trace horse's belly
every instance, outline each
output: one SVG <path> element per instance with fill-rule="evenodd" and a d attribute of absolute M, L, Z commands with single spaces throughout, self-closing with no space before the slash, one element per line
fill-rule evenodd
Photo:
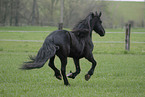
<path fill-rule="evenodd" d="M 69 57 L 76 58 L 80 58 L 84 57 L 81 52 L 70 52 Z"/>

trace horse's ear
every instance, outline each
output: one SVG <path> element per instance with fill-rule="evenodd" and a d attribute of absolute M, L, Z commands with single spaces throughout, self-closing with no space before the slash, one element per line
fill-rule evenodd
<path fill-rule="evenodd" d="M 102 13 L 100 11 L 99 16 L 96 10 L 95 16 L 96 15 L 97 16 L 101 17 Z"/>
<path fill-rule="evenodd" d="M 100 18 L 102 14 L 102 13 L 100 11 L 99 16 Z"/>
<path fill-rule="evenodd" d="M 97 10 L 95 13 L 96 16 L 98 16 Z"/>

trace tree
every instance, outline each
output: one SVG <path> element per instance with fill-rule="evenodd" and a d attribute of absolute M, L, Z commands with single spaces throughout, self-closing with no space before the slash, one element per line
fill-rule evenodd
<path fill-rule="evenodd" d="M 33 1 L 32 14 L 31 25 L 35 25 L 35 24 L 39 25 L 39 12 L 37 2 L 38 1 L 34 0 Z"/>
<path fill-rule="evenodd" d="M 58 0 L 51 0 L 51 4 L 49 8 L 51 9 L 49 9 L 50 13 L 50 18 L 51 16 L 50 21 L 50 25 L 54 26 L 54 13 L 55 9 L 54 9 L 56 4 L 58 3 Z"/>
<path fill-rule="evenodd" d="M 18 26 L 19 24 L 19 10 L 20 6 L 19 8 L 20 4 L 20 1 L 18 0 L 16 0 L 15 5 L 15 26 Z"/>
<path fill-rule="evenodd" d="M 5 26 L 6 25 L 6 21 L 8 16 L 8 11 L 9 9 L 8 8 L 9 0 L 0 0 L 0 21 L 1 25 Z"/>

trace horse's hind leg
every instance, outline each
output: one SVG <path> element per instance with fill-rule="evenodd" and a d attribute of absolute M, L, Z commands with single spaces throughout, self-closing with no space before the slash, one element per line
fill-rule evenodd
<path fill-rule="evenodd" d="M 81 71 L 79 63 L 79 59 L 77 59 L 73 58 L 75 64 L 76 70 L 77 71 L 73 73 L 71 72 L 67 75 L 68 77 L 74 79 L 80 72 Z"/>
<path fill-rule="evenodd" d="M 61 75 L 59 70 L 55 67 L 54 62 L 55 56 L 51 57 L 53 58 L 50 58 L 49 64 L 48 64 L 50 68 L 52 68 L 53 69 L 55 73 L 55 77 L 60 80 L 61 80 Z"/>
<path fill-rule="evenodd" d="M 92 54 L 88 57 L 85 58 L 92 63 L 92 67 L 91 68 L 88 72 L 89 73 L 85 75 L 85 80 L 88 81 L 93 74 L 94 72 L 95 66 L 96 68 L 97 63 L 94 59 L 94 58 Z"/>
<path fill-rule="evenodd" d="M 61 63 L 61 72 L 63 77 L 64 83 L 66 86 L 70 85 L 66 76 L 66 69 L 67 61 L 67 57 L 60 57 Z"/>

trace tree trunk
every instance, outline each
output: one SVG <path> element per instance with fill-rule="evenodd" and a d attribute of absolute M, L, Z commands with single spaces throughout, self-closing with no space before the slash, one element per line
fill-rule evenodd
<path fill-rule="evenodd" d="M 5 26 L 7 17 L 8 9 L 8 1 L 4 1 L 4 13 L 2 21 L 3 26 Z"/>
<path fill-rule="evenodd" d="M 15 12 L 16 10 L 15 17 L 15 26 L 18 26 L 19 24 L 19 9 L 20 1 L 18 0 L 16 0 L 16 7 Z"/>
<path fill-rule="evenodd" d="M 35 13 L 36 7 L 36 0 L 33 0 L 33 5 L 32 12 L 32 16 L 31 25 L 34 25 L 35 24 L 36 16 L 36 11 Z"/>
<path fill-rule="evenodd" d="M 11 7 L 10 12 L 10 26 L 12 26 L 13 16 L 13 8 L 14 4 L 13 0 L 11 0 L 10 3 L 10 9 Z"/>

